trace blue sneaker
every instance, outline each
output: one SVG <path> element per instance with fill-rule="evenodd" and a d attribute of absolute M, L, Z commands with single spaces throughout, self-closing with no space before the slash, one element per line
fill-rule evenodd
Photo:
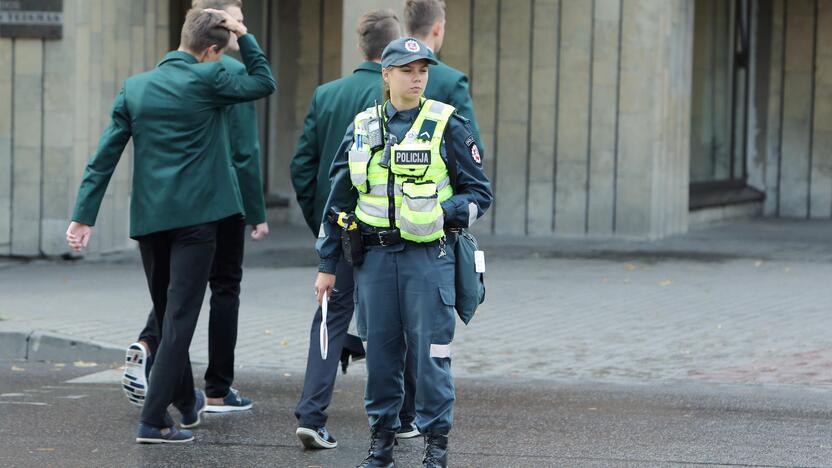
<path fill-rule="evenodd" d="M 300 426 L 296 429 L 296 434 L 306 449 L 332 449 L 337 447 L 337 441 L 328 431 L 325 427 L 315 428 Z"/>
<path fill-rule="evenodd" d="M 137 432 L 136 442 L 148 444 L 175 443 L 183 443 L 193 441 L 194 437 L 192 432 L 187 430 L 179 430 L 174 426 L 167 428 L 167 432 L 163 433 L 164 429 L 159 429 L 140 422 Z"/>
<path fill-rule="evenodd" d="M 242 411 L 250 409 L 253 405 L 252 401 L 248 398 L 240 396 L 239 391 L 231 387 L 228 393 L 224 398 L 222 405 L 207 405 L 206 410 L 204 411 L 211 413 L 224 413 Z"/>
<path fill-rule="evenodd" d="M 140 407 L 144 404 L 148 383 L 148 377 L 152 363 L 152 359 L 148 351 L 141 342 L 137 342 L 130 345 L 126 351 L 124 372 L 121 381 L 122 385 L 122 389 L 131 404 Z"/>
<path fill-rule="evenodd" d="M 190 410 L 182 412 L 182 417 L 180 425 L 183 428 L 193 428 L 198 426 L 201 422 L 201 413 L 205 411 L 206 407 L 206 398 L 205 394 L 202 390 L 196 389 L 194 390 L 195 398 L 194 405 Z"/>

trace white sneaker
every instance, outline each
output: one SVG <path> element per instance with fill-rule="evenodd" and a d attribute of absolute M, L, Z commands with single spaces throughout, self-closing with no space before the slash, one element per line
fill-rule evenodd
<path fill-rule="evenodd" d="M 147 389 L 147 365 L 148 351 L 142 343 L 137 342 L 130 345 L 126 350 L 125 365 L 122 381 L 122 389 L 129 401 L 135 406 L 142 407 L 144 403 Z"/>

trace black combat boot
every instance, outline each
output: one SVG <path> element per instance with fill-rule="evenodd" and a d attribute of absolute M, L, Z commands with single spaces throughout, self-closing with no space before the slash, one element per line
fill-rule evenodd
<path fill-rule="evenodd" d="M 357 468 L 397 468 L 393 457 L 393 452 L 395 441 L 395 431 L 372 430 L 371 435 L 370 446 L 368 451 L 368 455 L 365 459 Z"/>
<path fill-rule="evenodd" d="M 423 467 L 434 468 L 446 468 L 447 464 L 448 454 L 447 450 L 448 446 L 448 436 L 444 434 L 428 433 L 424 435 L 425 441 L 425 446 L 423 462 Z"/>

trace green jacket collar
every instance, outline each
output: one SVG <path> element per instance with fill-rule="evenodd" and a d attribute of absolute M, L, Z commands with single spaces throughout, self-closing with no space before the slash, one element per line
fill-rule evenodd
<path fill-rule="evenodd" d="M 382 68 L 380 63 L 370 61 L 366 61 L 360 64 L 359 64 L 357 68 L 352 72 L 354 73 L 360 71 L 368 71 L 377 73 L 381 73 Z"/>
<path fill-rule="evenodd" d="M 157 67 L 163 64 L 168 62 L 180 60 L 190 64 L 195 64 L 199 61 L 192 55 L 186 52 L 175 50 L 167 53 L 163 58 L 157 65 Z"/>

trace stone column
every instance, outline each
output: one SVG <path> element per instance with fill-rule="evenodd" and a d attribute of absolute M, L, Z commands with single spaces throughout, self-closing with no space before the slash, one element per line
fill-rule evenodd
<path fill-rule="evenodd" d="M 615 233 L 620 236 L 653 239 L 687 230 L 690 135 L 692 56 L 694 3 L 684 0 L 628 0 L 623 2 L 621 60 L 618 192 L 615 220 Z"/>
<path fill-rule="evenodd" d="M 124 78 L 152 67 L 167 49 L 167 22 L 168 0 L 79 0 L 64 3 L 63 37 L 58 40 L 0 38 L 0 108 L 0 255 L 49 256 L 68 253 L 64 235 L 74 204 L 79 182 L 88 158 L 95 150 L 99 137 L 109 122 L 112 101 Z M 89 252 L 98 252 L 125 249 L 133 244 L 128 238 L 128 221 L 132 148 L 128 146 L 116 172 L 110 182 L 98 219 Z"/>

